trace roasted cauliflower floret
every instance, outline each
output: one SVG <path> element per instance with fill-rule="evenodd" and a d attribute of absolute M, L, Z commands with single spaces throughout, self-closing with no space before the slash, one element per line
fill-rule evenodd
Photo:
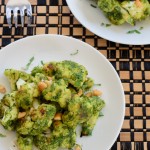
<path fill-rule="evenodd" d="M 70 149 L 75 145 L 76 139 L 76 133 L 74 128 L 70 128 L 63 124 L 59 121 L 55 121 L 53 125 L 53 129 L 51 135 L 48 137 L 47 137 L 44 135 L 40 135 L 36 136 L 35 141 L 36 146 L 41 150 L 57 150 L 59 147 L 64 148 Z"/>
<path fill-rule="evenodd" d="M 123 1 L 121 4 L 122 7 L 128 11 L 131 17 L 135 20 L 141 20 L 147 18 L 150 14 L 150 5 L 148 1 L 149 0 L 141 0 L 129 1 L 125 0 L 127 1 Z"/>
<path fill-rule="evenodd" d="M 134 20 L 130 15 L 127 10 L 122 7 L 121 8 L 121 3 L 117 1 L 119 0 L 99 0 L 98 3 L 99 8 L 103 11 L 110 21 L 114 24 L 119 25 L 124 23 L 127 22 L 132 25 L 136 24 L 134 22 Z"/>
<path fill-rule="evenodd" d="M 68 82 L 68 83 L 72 85 L 78 89 L 82 86 L 85 81 L 86 81 L 87 77 L 86 77 L 88 73 L 85 67 L 75 62 L 66 60 L 65 61 L 59 62 L 50 62 L 43 65 L 45 66 L 35 67 L 32 71 L 32 75 L 36 76 L 36 73 L 41 73 L 47 76 L 55 76 L 57 80 L 58 79 L 62 79 L 62 78 Z"/>
<path fill-rule="evenodd" d="M 71 98 L 71 92 L 68 88 L 67 90 L 67 85 L 65 81 L 62 79 L 58 80 L 56 80 L 56 81 L 52 83 L 52 85 L 47 88 L 43 90 L 42 94 L 45 99 L 51 101 L 58 102 L 61 107 L 64 108 L 66 107 L 68 102 Z"/>
<path fill-rule="evenodd" d="M 27 109 L 31 108 L 33 100 L 33 96 L 34 88 L 31 84 L 27 83 L 23 85 L 22 85 L 18 91 L 16 93 L 16 99 L 18 106 L 26 110 Z"/>
<path fill-rule="evenodd" d="M 51 136 L 49 137 L 43 134 L 38 134 L 40 135 L 35 136 L 34 140 L 34 144 L 37 145 L 35 146 L 41 150 L 58 150 L 59 146 L 59 145 L 58 141 L 51 138 Z"/>
<path fill-rule="evenodd" d="M 20 150 L 32 150 L 33 144 L 33 137 L 31 136 L 24 136 L 18 135 L 17 141 L 17 145 L 19 149 Z"/>
<path fill-rule="evenodd" d="M 71 128 L 67 126 L 61 122 L 60 121 L 56 121 L 55 123 L 54 121 L 52 133 L 52 138 L 56 140 L 58 140 L 59 144 L 59 147 L 70 149 L 75 145 L 76 139 L 76 129 L 72 127 Z"/>
<path fill-rule="evenodd" d="M 65 60 L 66 61 L 58 62 L 55 64 L 52 65 L 55 67 L 55 74 L 56 78 L 60 79 L 61 78 L 66 79 L 64 80 L 68 81 L 68 83 L 72 85 L 78 89 L 82 86 L 85 81 L 86 81 L 88 72 L 87 71 L 85 67 L 75 62 L 71 61 Z"/>
<path fill-rule="evenodd" d="M 92 135 L 92 132 L 96 123 L 99 116 L 99 112 L 97 112 L 88 119 L 90 120 L 85 121 L 87 122 L 82 123 L 82 130 L 81 135 L 84 136 Z"/>
<path fill-rule="evenodd" d="M 6 69 L 4 73 L 5 75 L 8 79 L 10 83 L 11 89 L 14 90 L 12 91 L 17 90 L 16 81 L 17 83 L 18 79 L 21 79 L 25 81 L 29 81 L 28 82 L 32 80 L 32 79 L 31 75 L 26 73 L 22 71 L 11 69 Z"/>
<path fill-rule="evenodd" d="M 150 5 L 148 0 L 134 0 L 136 1 L 126 0 L 122 1 L 116 0 L 98 0 L 98 5 L 100 8 L 106 15 L 110 21 L 114 24 L 118 25 L 122 24 L 126 22 L 132 25 L 135 25 L 135 21 L 140 20 L 142 20 L 146 18 L 150 15 Z"/>
<path fill-rule="evenodd" d="M 1 102 L 1 112 L 4 114 L 1 116 L 2 120 L 1 118 L 1 123 L 4 127 L 5 129 L 9 130 L 13 130 L 14 128 L 14 126 L 18 116 L 18 109 L 15 99 L 15 94 L 16 94 L 14 91 L 13 93 L 7 94 L 4 96 Z"/>
<path fill-rule="evenodd" d="M 56 111 L 56 110 L 55 106 L 48 104 L 44 104 L 40 105 L 37 109 L 31 108 L 31 109 L 26 117 L 20 120 L 18 125 L 17 127 L 17 131 L 19 134 L 28 135 L 36 135 L 41 133 L 45 131 L 50 127 L 52 123 L 52 119 L 54 118 Z"/>
<path fill-rule="evenodd" d="M 79 124 L 89 121 L 90 118 L 96 114 L 97 115 L 104 106 L 105 105 L 104 101 L 100 99 L 100 98 L 96 96 L 88 97 L 83 97 L 75 96 L 70 102 L 69 100 L 68 108 L 68 112 L 65 112 L 62 117 L 63 123 L 68 125 L 69 126 L 77 126 L 77 124 Z M 95 123 L 94 124 L 95 126 Z"/>

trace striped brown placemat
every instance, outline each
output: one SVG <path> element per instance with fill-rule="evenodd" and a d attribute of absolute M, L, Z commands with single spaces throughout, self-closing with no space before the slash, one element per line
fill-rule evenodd
<path fill-rule="evenodd" d="M 126 113 L 124 123 L 121 132 L 111 150 L 150 150 L 150 100 L 150 45 L 142 46 L 123 45 L 121 44 L 111 42 L 101 38 L 95 35 L 82 26 L 76 19 L 70 11 L 67 5 L 65 0 L 30 0 L 33 8 L 33 21 L 31 27 L 27 27 L 27 24 L 23 29 L 20 24 L 18 28 L 13 27 L 9 30 L 6 20 L 5 12 L 5 8 L 6 0 L 0 0 L 0 48 L 4 47 L 10 43 L 24 37 L 29 36 L 40 34 L 61 34 L 74 37 L 88 43 L 94 47 L 104 55 L 111 63 L 114 67 L 118 73 L 121 79 L 125 91 L 126 101 Z"/>

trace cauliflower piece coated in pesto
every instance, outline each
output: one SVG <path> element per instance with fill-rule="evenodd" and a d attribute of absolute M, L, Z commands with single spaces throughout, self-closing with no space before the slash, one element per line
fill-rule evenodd
<path fill-rule="evenodd" d="M 132 25 L 136 24 L 135 23 L 134 20 L 130 15 L 127 10 L 121 7 L 121 3 L 117 0 L 98 0 L 98 5 L 99 7 L 113 24 L 120 25 L 126 22 Z"/>
<path fill-rule="evenodd" d="M 8 79 L 9 80 L 12 91 L 17 90 L 16 81 L 17 83 L 18 79 L 21 79 L 25 81 L 29 81 L 28 82 L 32 80 L 32 76 L 31 75 L 26 73 L 22 71 L 11 69 L 6 69 L 4 73 L 5 75 Z"/>
<path fill-rule="evenodd" d="M 99 7 L 113 24 L 119 25 L 124 23 L 126 22 L 134 26 L 136 21 L 140 21 L 150 16 L 150 4 L 148 0 L 133 0 L 135 1 L 129 0 L 120 0 L 122 1 L 116 0 L 98 0 L 98 2 L 97 2 Z"/>
<path fill-rule="evenodd" d="M 149 0 L 142 0 L 128 1 L 126 0 L 122 2 L 121 5 L 122 7 L 128 11 L 131 17 L 135 20 L 142 20 L 148 17 L 149 15 L 150 17 L 150 5 L 148 1 Z"/>
<path fill-rule="evenodd" d="M 65 81 L 63 79 L 59 79 L 59 80 L 54 81 L 51 86 L 50 86 L 47 88 L 43 90 L 42 94 L 45 99 L 49 101 L 51 101 L 58 102 L 60 106 L 60 107 L 64 108 L 68 105 L 67 104 L 71 98 L 71 92 L 68 88 L 67 90 L 67 85 Z"/>
<path fill-rule="evenodd" d="M 61 122 L 62 121 L 57 121 L 53 123 L 52 137 L 55 141 L 57 140 L 59 144 L 59 147 L 64 148 L 70 149 L 75 145 L 76 141 L 76 128 L 70 127 L 69 127 Z"/>
<path fill-rule="evenodd" d="M 69 84 L 73 85 L 75 88 L 79 89 L 87 79 L 87 75 L 88 73 L 85 67 L 75 62 L 67 60 L 59 62 L 50 62 L 43 65 L 45 66 L 41 66 L 35 67 L 32 71 L 32 75 L 35 76 L 37 72 L 38 73 L 41 73 L 47 76 L 55 76 L 57 80 L 58 79 L 62 79 L 66 80 Z"/>
<path fill-rule="evenodd" d="M 73 85 L 74 87 L 78 89 L 82 86 L 85 81 L 86 81 L 88 72 L 85 67 L 75 62 L 66 60 L 61 62 L 56 63 L 56 70 L 55 74 L 56 78 L 62 78 L 67 80 L 69 84 Z"/>
<path fill-rule="evenodd" d="M 26 135 L 37 135 L 45 131 L 50 127 L 52 123 L 52 119 L 54 118 L 56 111 L 56 110 L 55 106 L 48 104 L 41 104 L 37 109 L 31 108 L 31 109 L 26 117 L 20 120 L 17 127 L 17 131 L 19 134 Z"/>
<path fill-rule="evenodd" d="M 52 132 L 48 138 L 47 136 L 40 134 L 42 135 L 37 135 L 35 139 L 35 143 L 37 147 L 41 150 L 58 150 L 59 147 L 64 148 L 70 149 L 75 145 L 76 139 L 76 133 L 75 128 L 70 128 L 61 122 L 60 121 L 56 121 L 55 123 L 54 121 L 53 128 Z"/>
<path fill-rule="evenodd" d="M 59 146 L 59 145 L 58 141 L 51 138 L 51 136 L 49 137 L 43 134 L 40 134 L 36 136 L 35 135 L 34 142 L 36 146 L 39 150 L 58 150 Z"/>
<path fill-rule="evenodd" d="M 77 124 L 80 124 L 85 123 L 89 121 L 91 126 L 89 128 L 91 129 L 88 134 L 90 134 L 92 131 L 97 120 L 97 114 L 99 114 L 101 110 L 105 105 L 105 103 L 104 101 L 100 99 L 101 98 L 97 96 L 87 97 L 82 97 L 76 96 L 70 101 L 69 102 L 68 107 L 68 111 L 65 112 L 62 117 L 63 123 L 69 126 L 77 126 Z M 91 117 L 92 118 L 94 122 L 92 124 L 90 121 Z"/>
<path fill-rule="evenodd" d="M 24 136 L 18 135 L 17 141 L 17 145 L 19 149 L 20 150 L 32 150 L 33 144 L 33 137 L 31 136 Z"/>
<path fill-rule="evenodd" d="M 18 115 L 18 108 L 15 100 L 15 96 L 16 92 L 12 92 L 14 93 L 7 94 L 4 96 L 1 102 L 1 111 L 3 114 L 1 117 L 1 123 L 5 129 L 9 130 L 13 130 L 15 126 L 15 123 L 17 119 Z"/>
<path fill-rule="evenodd" d="M 30 108 L 31 108 L 33 100 L 33 96 L 34 88 L 30 83 L 26 83 L 25 85 L 24 83 L 16 93 L 16 99 L 18 106 L 26 110 Z"/>

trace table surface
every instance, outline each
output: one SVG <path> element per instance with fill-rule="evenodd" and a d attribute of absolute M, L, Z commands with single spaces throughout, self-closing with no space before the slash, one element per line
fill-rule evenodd
<path fill-rule="evenodd" d="M 9 30 L 6 20 L 5 11 L 5 5 L 7 0 L 0 0 L 0 48 L 4 47 L 10 43 L 17 40 L 27 36 L 35 35 L 40 34 L 61 34 L 74 37 L 88 43 L 94 47 L 104 55 L 109 60 L 116 70 L 120 77 L 124 88 L 126 100 L 126 109 L 125 118 L 121 132 L 111 150 L 149 150 L 150 148 L 150 112 L 150 54 L 150 45 L 142 46 L 123 45 L 121 44 L 111 42 L 101 38 L 95 35 L 82 26 L 76 19 L 70 11 L 67 5 L 65 0 L 30 0 L 33 8 L 33 21 L 31 27 L 27 27 L 27 24 L 23 29 L 20 24 L 16 30 L 14 26 Z"/>

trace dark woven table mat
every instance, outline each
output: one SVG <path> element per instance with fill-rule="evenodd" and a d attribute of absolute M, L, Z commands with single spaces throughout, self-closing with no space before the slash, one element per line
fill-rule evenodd
<path fill-rule="evenodd" d="M 4 47 L 10 43 L 24 37 L 29 36 L 40 34 L 61 34 L 69 36 L 73 36 L 75 38 L 80 39 L 85 42 L 90 44 L 103 54 L 111 63 L 114 67 L 118 73 L 121 79 L 125 91 L 126 101 L 126 114 L 123 126 L 121 132 L 111 150 L 150 150 L 150 86 L 150 45 L 142 46 L 123 45 L 107 41 L 95 35 L 90 32 L 79 23 L 70 11 L 67 5 L 65 0 L 30 0 L 33 8 L 33 21 L 31 27 L 27 27 L 27 24 L 23 29 L 20 24 L 18 28 L 12 27 L 10 30 L 6 22 L 5 9 L 6 0 L 0 0 L 0 48 Z"/>

